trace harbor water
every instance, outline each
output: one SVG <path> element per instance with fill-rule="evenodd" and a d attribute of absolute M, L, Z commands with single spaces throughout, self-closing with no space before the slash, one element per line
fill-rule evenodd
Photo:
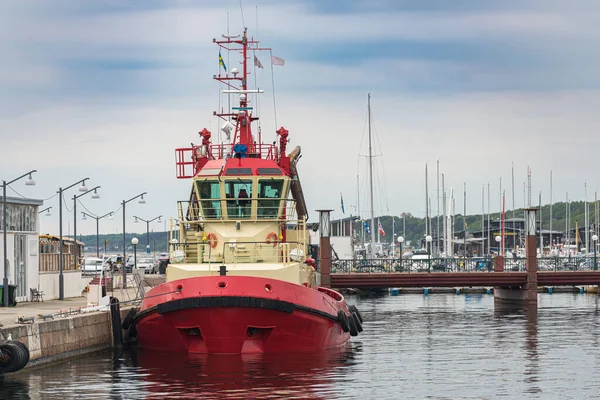
<path fill-rule="evenodd" d="M 101 353 L 46 367 L 0 377 L 0 399 L 150 399 L 183 398 L 222 399 L 287 398 L 359 399 L 430 398 L 454 399 L 595 398 L 600 390 L 600 323 L 599 300 L 597 294 L 539 294 L 538 311 L 495 305 L 493 296 L 484 294 L 455 295 L 451 294 L 349 297 L 349 303 L 356 304 L 364 318 L 364 331 L 346 348 L 318 354 L 293 353 L 258 356 L 184 356 L 131 348 Z"/>

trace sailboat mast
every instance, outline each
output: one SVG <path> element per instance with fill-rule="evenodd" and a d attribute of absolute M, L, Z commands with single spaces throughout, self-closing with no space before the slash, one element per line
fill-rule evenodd
<path fill-rule="evenodd" d="M 466 216 L 467 196 L 466 191 L 467 185 L 466 187 L 466 182 L 464 182 L 463 197 L 463 228 L 464 232 L 463 241 L 463 259 L 465 263 L 464 265 L 466 266 L 466 257 L 467 249 L 466 245 L 467 241 L 467 227 Z"/>
<path fill-rule="evenodd" d="M 364 249 L 365 238 L 364 237 L 364 226 L 362 222 L 361 210 L 360 205 L 360 183 L 359 174 L 357 174 L 357 211 L 359 219 L 360 225 L 361 225 L 359 230 L 360 232 L 361 243 Z"/>
<path fill-rule="evenodd" d="M 584 222 L 585 235 L 584 240 L 586 248 L 586 255 L 590 254 L 589 253 L 589 243 L 588 239 L 589 235 L 588 236 L 589 228 L 588 223 L 589 217 L 588 213 L 589 213 L 588 205 L 587 188 L 587 182 L 584 182 L 584 193 L 585 197 L 584 208 L 584 212 L 585 224 Z"/>
<path fill-rule="evenodd" d="M 490 182 L 488 182 L 487 189 L 488 196 L 487 199 L 487 251 L 487 255 L 491 257 L 491 218 L 490 211 L 491 213 L 490 204 Z"/>
<path fill-rule="evenodd" d="M 516 232 L 515 223 L 515 195 L 514 174 L 514 163 L 511 163 L 511 183 L 512 205 L 512 250 L 515 251 L 515 230 Z"/>
<path fill-rule="evenodd" d="M 442 183 L 442 197 L 443 219 L 443 240 L 442 244 L 443 248 L 443 252 L 448 256 L 447 237 L 447 222 L 446 218 L 447 218 L 446 210 L 447 204 L 446 199 L 445 184 L 445 180 L 443 172 L 441 175 Z"/>
<path fill-rule="evenodd" d="M 553 190 L 552 186 L 553 182 L 552 175 L 552 170 L 550 170 L 550 215 L 549 220 L 550 218 L 549 225 L 550 234 L 549 232 L 550 247 L 552 251 L 553 243 L 553 231 L 552 233 L 553 225 L 552 217 L 553 209 Z"/>
<path fill-rule="evenodd" d="M 374 200 L 373 177 L 373 161 L 372 150 L 371 119 L 370 92 L 368 95 L 368 122 L 369 144 L 369 164 L 370 186 L 370 201 L 371 223 L 371 254 L 374 259 L 375 256 L 375 231 L 379 229 L 374 223 Z"/>
<path fill-rule="evenodd" d="M 539 195 L 539 227 L 540 233 L 539 231 L 540 251 L 540 257 L 543 257 L 543 243 L 542 224 L 543 220 L 542 211 L 542 193 L 540 190 Z"/>
<path fill-rule="evenodd" d="M 439 166 L 440 162 L 437 159 L 437 175 L 436 182 L 437 190 L 436 194 L 437 204 L 436 227 L 436 256 L 440 257 L 439 256 L 440 248 L 440 171 Z"/>
<path fill-rule="evenodd" d="M 484 243 L 485 243 L 484 238 L 484 229 L 485 223 L 484 219 L 485 211 L 485 185 L 482 185 L 482 204 L 481 225 L 481 236 L 482 240 L 481 245 L 481 256 L 484 256 L 485 252 Z"/>
<path fill-rule="evenodd" d="M 428 185 L 428 166 L 426 162 L 425 169 L 425 192 L 426 190 L 425 197 L 426 208 L 425 227 L 425 238 L 426 240 L 429 233 L 429 206 Z M 426 249 L 429 253 L 429 246 L 427 240 L 426 241 Z"/>

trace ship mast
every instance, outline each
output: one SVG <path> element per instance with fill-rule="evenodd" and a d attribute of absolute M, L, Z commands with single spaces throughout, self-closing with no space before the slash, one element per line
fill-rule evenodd
<path fill-rule="evenodd" d="M 371 130 L 371 115 L 370 96 L 370 92 L 368 95 L 368 122 L 369 144 L 369 164 L 370 186 L 370 195 L 371 229 L 371 252 L 372 258 L 375 258 L 375 229 L 379 229 L 374 224 L 374 200 L 373 177 L 373 164 Z"/>

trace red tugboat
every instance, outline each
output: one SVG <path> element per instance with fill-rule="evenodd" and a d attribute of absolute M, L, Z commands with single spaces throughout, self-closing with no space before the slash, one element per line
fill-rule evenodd
<path fill-rule="evenodd" d="M 189 353 L 254 353 L 292 351 L 316 351 L 343 345 L 362 330 L 362 319 L 356 307 L 347 305 L 343 296 L 334 290 L 319 286 L 320 276 L 314 260 L 308 256 L 309 235 L 306 227 L 307 211 L 296 167 L 301 152 L 298 146 L 287 155 L 288 131 L 282 127 L 277 130 L 278 144 L 261 144 L 260 127 L 256 139 L 250 126 L 259 118 L 253 115 L 248 96 L 262 91 L 248 88 L 248 51 L 271 50 L 259 48 L 258 41 L 248 38 L 245 30 L 243 35 L 213 41 L 220 49 L 242 53 L 242 74 L 236 69 L 213 77 L 228 87 L 222 92 L 239 97 L 239 106 L 232 108 L 229 113 L 215 114 L 225 122 L 221 130 L 231 139 L 223 144 L 211 144 L 211 132 L 204 128 L 200 133 L 202 144 L 176 150 L 177 178 L 192 178 L 192 187 L 189 200 L 178 202 L 179 241 L 172 240 L 169 265 L 166 271 L 166 282 L 147 292 L 133 320 L 141 348 Z M 220 66 L 225 67 L 219 50 Z"/>

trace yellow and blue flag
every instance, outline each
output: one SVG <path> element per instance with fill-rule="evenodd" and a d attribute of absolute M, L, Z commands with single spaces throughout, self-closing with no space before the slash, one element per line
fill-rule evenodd
<path fill-rule="evenodd" d="M 225 71 L 226 72 L 227 72 L 227 68 L 221 55 L 221 53 L 219 50 L 219 58 L 218 56 L 219 61 L 219 65 L 222 66 Z"/>

